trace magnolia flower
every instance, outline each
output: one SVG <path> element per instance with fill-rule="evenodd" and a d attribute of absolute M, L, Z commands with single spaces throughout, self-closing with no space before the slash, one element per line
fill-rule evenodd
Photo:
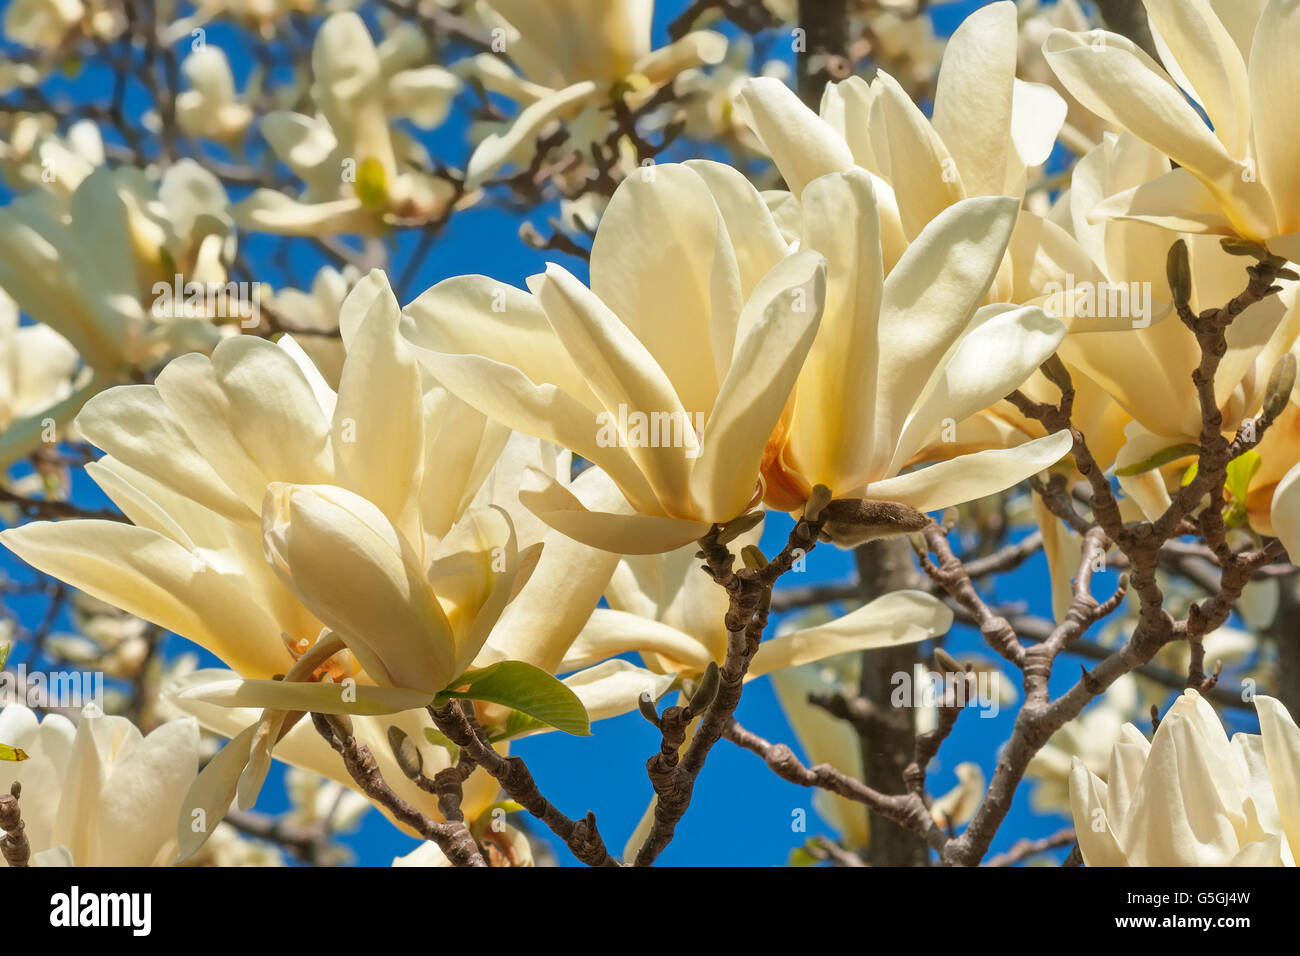
<path fill-rule="evenodd" d="M 754 56 L 754 43 L 748 35 L 742 35 L 730 41 L 725 57 L 710 69 L 697 68 L 685 71 L 677 78 L 675 87 L 683 102 L 684 135 L 704 140 L 716 138 L 737 138 L 747 145 L 752 145 L 753 137 L 734 108 L 734 101 L 751 75 L 751 62 Z M 790 76 L 790 66 L 779 60 L 770 60 L 762 65 L 758 73 L 784 81 Z"/>
<path fill-rule="evenodd" d="M 70 124 L 61 136 L 52 117 L 42 114 L 25 114 L 15 119 L 4 141 L 0 141 L 0 167 L 6 180 L 17 190 L 48 189 L 66 200 L 95 169 L 105 164 L 105 149 L 98 125 L 94 120 L 84 119 Z"/>
<path fill-rule="evenodd" d="M 274 152 L 306 186 L 298 199 L 273 189 L 259 188 L 232 209 L 237 222 L 249 230 L 290 235 L 318 236 L 339 233 L 380 235 L 391 222 L 421 223 L 442 214 L 453 194 L 450 181 L 421 171 L 430 165 L 419 144 L 389 129 L 392 117 L 403 114 L 390 99 L 389 88 L 400 105 L 428 120 L 441 118 L 456 86 L 435 67 L 386 78 L 380 55 L 362 19 L 353 12 L 339 12 L 326 19 L 316 35 L 312 56 L 316 117 L 285 111 L 270 112 L 262 119 L 261 130 Z"/>
<path fill-rule="evenodd" d="M 1037 307 L 980 306 L 997 271 L 1017 215 L 1017 201 L 1006 196 L 960 200 L 923 229 L 886 276 L 883 263 L 880 218 L 871 176 L 858 168 L 815 179 L 800 195 L 804 216 L 803 247 L 820 251 L 827 259 L 827 305 L 816 340 L 799 375 L 794 394 L 764 455 L 765 503 L 790 512 L 801 507 L 816 484 L 826 485 L 835 496 L 900 502 L 921 511 L 937 510 L 1002 490 L 1055 463 L 1070 451 L 1071 439 L 1064 431 L 1014 447 L 960 455 L 919 470 L 901 473 L 918 451 L 935 442 L 944 429 L 991 405 L 1022 384 L 1062 341 L 1066 326 Z"/>
<path fill-rule="evenodd" d="M 407 334 L 423 362 L 449 391 L 511 427 L 562 445 L 603 468 L 637 513 L 630 515 L 592 509 L 553 482 L 542 481 L 525 491 L 524 502 L 552 526 L 584 543 L 617 553 L 650 554 L 675 549 L 745 512 L 758 501 L 759 464 L 821 317 L 825 277 L 822 257 L 811 249 L 790 253 L 762 199 L 740 173 L 717 163 L 661 165 L 622 182 L 604 214 L 591 254 L 591 289 L 556 264 L 529 280 L 530 295 L 480 276 L 455 278 L 436 285 L 406 308 L 412 322 Z"/>
<path fill-rule="evenodd" d="M 42 416 L 45 411 L 67 397 L 72 392 L 72 382 L 79 364 L 76 351 L 68 341 L 52 329 L 43 325 L 19 326 L 18 310 L 13 301 L 0 288 L 0 434 L 16 419 Z"/>
<path fill-rule="evenodd" d="M 1290 555 L 1300 555 L 1300 462 L 1290 468 L 1278 483 L 1273 493 L 1270 511 L 1270 521 L 1273 533 L 1280 539 Z"/>
<path fill-rule="evenodd" d="M 1099 30 L 1082 33 L 1055 31 L 1045 41 L 1044 53 L 1062 83 L 1086 108 L 1147 142 L 1177 164 L 1174 169 L 1112 197 L 1092 211 L 1093 216 L 1135 219 L 1178 231 L 1240 237 L 1267 245 L 1272 252 L 1286 258 L 1300 258 L 1300 206 L 1296 194 L 1300 164 L 1295 127 L 1291 124 L 1293 51 L 1300 36 L 1300 9 L 1290 0 L 1228 4 L 1211 0 L 1143 0 L 1164 67 L 1122 36 Z"/>
<path fill-rule="evenodd" d="M 1080 156 L 1100 143 L 1108 125 L 1073 97 L 1051 69 L 1043 52 L 1043 46 L 1049 34 L 1057 29 L 1079 32 L 1087 31 L 1091 25 L 1079 0 L 1057 0 L 1051 4 L 1038 0 L 1018 0 L 1019 20 L 1018 74 L 1027 80 L 1051 86 L 1067 104 L 1066 118 L 1059 135 L 1061 142 Z"/>
<path fill-rule="evenodd" d="M 1168 159 L 1131 135 L 1108 135 L 1076 165 L 1069 194 L 1061 202 L 1060 219 L 1087 256 L 1087 262 L 1073 266 L 1076 289 L 1120 294 L 1119 304 L 1145 299 L 1145 322 L 1125 331 L 1091 330 L 1082 318 L 1060 348 L 1061 358 L 1109 394 L 1130 419 L 1114 459 L 1121 485 L 1150 518 L 1162 514 L 1190 458 L 1186 453 L 1170 459 L 1167 450 L 1198 444 L 1202 418 L 1197 404 L 1189 399 L 1189 383 L 1201 357 L 1195 341 L 1168 306 L 1166 260 L 1173 237 L 1147 222 L 1115 220 L 1092 222 L 1090 212 L 1109 197 L 1168 172 Z M 1259 410 L 1272 367 L 1300 335 L 1300 310 L 1295 309 L 1296 283 L 1282 280 L 1283 292 L 1253 304 L 1236 317 L 1226 333 L 1228 348 L 1215 375 L 1215 393 L 1227 430 Z M 1247 279 L 1242 259 L 1223 251 L 1213 236 L 1188 235 L 1186 240 L 1192 279 L 1190 307 L 1194 312 L 1222 306 L 1240 292 Z"/>
<path fill-rule="evenodd" d="M 242 143 L 245 133 L 253 118 L 253 107 L 239 100 L 227 57 L 220 47 L 205 43 L 187 56 L 181 68 L 190 88 L 177 94 L 175 107 L 177 123 L 185 134 L 192 137 L 208 139 L 236 146 Z"/>
<path fill-rule="evenodd" d="M 394 722 L 418 740 L 429 718 L 419 709 L 471 665 L 537 559 L 540 541 L 523 548 L 504 509 L 473 505 L 509 434 L 427 381 L 397 335 L 400 311 L 381 273 L 364 279 L 344 305 L 339 325 L 348 356 L 336 394 L 289 335 L 274 344 L 252 336 L 228 339 L 208 357 L 197 353 L 175 360 L 149 385 L 119 387 L 95 398 L 78 419 L 84 435 L 109 453 L 87 469 L 135 525 L 106 521 L 36 523 L 6 532 L 0 540 L 35 567 L 209 649 L 234 671 L 190 675 L 172 695 L 173 703 L 235 739 L 200 775 L 187 806 L 205 822 L 197 831 L 183 827 L 182 850 L 192 851 L 224 812 L 237 788 L 244 806 L 255 800 L 274 748 L 302 766 L 347 778 L 336 757 L 309 724 L 288 719 L 290 712 L 356 713 L 356 735 L 379 755 L 388 751 L 384 729 Z M 550 591 L 529 591 L 532 613 L 516 610 L 492 654 L 542 663 L 559 659 L 585 620 L 573 608 L 594 606 L 613 560 L 561 539 L 553 554 L 565 570 L 546 569 Z M 620 668 L 572 677 L 579 700 L 589 694 L 594 717 L 634 706 L 636 695 Z M 407 800 L 436 814 L 435 801 L 400 775 L 388 753 L 387 776 Z M 363 724 L 364 716 L 398 712 L 398 717 Z M 245 723 L 212 716 L 223 709 Z"/>
<path fill-rule="evenodd" d="M 25 194 L 0 211 L 0 286 L 10 294 L 23 312 L 66 337 L 92 372 L 89 380 L 47 413 L 59 426 L 66 425 L 91 395 L 125 378 L 137 367 L 150 367 L 174 353 L 196 348 L 210 349 L 220 335 L 211 318 L 242 317 L 246 307 L 226 284 L 225 257 L 232 252 L 225 222 L 225 193 L 217 179 L 192 161 L 182 160 L 170 167 L 156 188 L 135 170 L 99 168 L 80 183 L 63 213 L 40 192 Z M 0 440 L 0 465 L 11 461 L 43 426 L 39 419 L 30 419 Z M 192 300 L 176 301 L 173 288 L 193 282 L 203 291 Z"/>
<path fill-rule="evenodd" d="M 1230 742 L 1214 709 L 1193 690 L 1187 690 L 1164 716 L 1151 743 L 1131 724 L 1125 726 L 1112 753 L 1105 783 L 1076 757 L 1070 777 L 1070 799 L 1079 845 L 1085 864 L 1092 866 L 1295 866 L 1294 847 L 1300 844 L 1300 729 L 1278 700 L 1261 695 L 1255 698 L 1262 734 L 1235 734 Z"/>
<path fill-rule="evenodd" d="M 111 5 L 104 5 L 98 0 L 14 0 L 6 10 L 3 25 L 4 35 L 10 40 L 30 48 L 51 51 L 57 50 L 69 39 L 71 34 L 82 29 L 102 41 L 112 41 L 121 33 L 126 24 L 124 15 Z"/>
<path fill-rule="evenodd" d="M 33 866 L 158 866 L 171 864 L 176 852 L 176 823 L 183 798 L 199 767 L 199 732 L 193 719 L 169 721 L 145 736 L 125 717 L 105 716 L 92 706 L 84 710 L 76 726 L 62 715 L 50 714 L 39 720 L 28 708 L 12 703 L 0 711 L 0 740 L 27 751 L 28 761 L 0 763 L 0 786 L 6 794 L 14 780 L 22 783 L 21 809 L 27 839 L 33 851 Z"/>
<path fill-rule="evenodd" d="M 198 0 L 193 5 L 193 13 L 189 16 L 176 21 L 167 28 L 165 38 L 171 44 L 191 35 L 193 31 L 217 19 L 226 18 L 235 20 L 258 32 L 264 38 L 272 38 L 278 21 L 292 13 L 311 13 L 321 5 L 319 0 Z"/>
<path fill-rule="evenodd" d="M 666 554 L 622 558 L 604 594 L 609 608 L 597 608 L 569 650 L 561 670 L 572 670 L 618 654 L 637 652 L 651 671 L 698 678 L 711 661 L 722 665 L 727 655 L 728 633 L 725 623 L 728 606 L 727 592 L 698 570 L 697 546 L 691 545 Z M 790 631 L 761 644 L 746 673 L 746 680 L 852 651 L 915 643 L 943 634 L 952 623 L 952 613 L 942 602 L 921 591 L 900 590 L 885 595 L 835 620 L 815 626 Z M 758 541 L 761 527 L 737 539 L 735 547 Z"/>
<path fill-rule="evenodd" d="M 751 80 L 737 99 L 737 108 L 761 140 L 796 198 L 815 177 L 862 166 L 877 180 L 887 272 L 907 241 L 911 241 L 943 210 L 963 198 L 1004 195 L 1023 197 L 1028 170 L 1046 161 L 1064 118 L 1065 104 L 1050 88 L 1016 79 L 1017 26 L 1015 4 L 1004 0 L 979 8 L 966 19 L 949 40 L 939 75 L 932 121 L 926 117 L 893 77 L 881 71 L 870 85 L 858 77 L 826 86 L 818 116 L 810 110 L 781 82 L 763 78 Z M 1010 275 L 1000 277 L 995 301 L 1010 300 Z"/>
<path fill-rule="evenodd" d="M 475 150 L 467 166 L 467 185 L 477 186 L 506 165 L 527 162 L 548 126 L 558 120 L 571 122 L 571 150 L 588 155 L 588 143 L 604 142 L 613 123 L 609 102 L 629 92 L 647 97 L 686 69 L 722 61 L 728 43 L 722 35 L 711 31 L 694 31 L 662 49 L 651 50 L 650 38 L 654 0 L 554 0 L 542 5 L 530 0 L 492 0 L 491 7 L 500 15 L 498 30 L 504 35 L 503 50 L 520 71 L 518 75 L 501 58 L 484 52 L 472 60 L 472 71 L 487 90 L 507 96 L 524 108 L 504 132 L 490 134 Z"/>

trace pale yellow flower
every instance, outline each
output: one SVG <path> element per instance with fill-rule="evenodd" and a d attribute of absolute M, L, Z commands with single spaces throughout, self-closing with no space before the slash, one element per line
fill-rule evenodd
<path fill-rule="evenodd" d="M 26 836 L 33 852 L 32 866 L 169 866 L 176 854 L 176 823 L 185 794 L 199 769 L 199 729 L 193 718 L 168 721 L 145 737 L 127 718 L 104 715 L 92 706 L 84 710 L 76 726 L 62 715 L 50 714 L 40 719 L 28 708 L 11 703 L 0 712 L 0 740 L 27 751 L 29 760 L 0 763 L 0 786 L 6 794 L 14 780 L 22 783 L 21 807 Z"/>
<path fill-rule="evenodd" d="M 387 76 L 384 61 L 363 20 L 353 12 L 339 12 L 325 20 L 316 36 L 312 54 L 316 116 L 275 110 L 262 118 L 260 129 L 275 153 L 306 187 L 297 198 L 269 188 L 258 189 L 232 209 L 237 221 L 249 230 L 281 234 L 318 236 L 339 233 L 379 235 L 395 221 L 426 221 L 444 212 L 453 190 L 449 181 L 421 171 L 427 166 L 421 145 L 390 128 L 393 118 L 410 114 L 433 125 L 441 120 L 459 83 L 436 65 Z M 399 49 L 389 54 L 390 66 L 410 55 Z"/>
<path fill-rule="evenodd" d="M 476 186 L 507 165 L 528 161 L 539 139 L 555 121 L 573 121 L 574 129 L 587 129 L 587 135 L 570 137 L 574 151 L 589 154 L 588 142 L 604 142 L 613 121 L 610 99 L 628 90 L 648 94 L 670 82 L 684 70 L 721 61 L 726 53 L 727 39 L 714 31 L 697 30 L 662 48 L 652 50 L 650 33 L 655 0 L 550 0 L 545 4 L 529 0 L 493 0 L 491 7 L 501 16 L 494 21 L 494 36 L 519 72 L 491 52 L 477 55 L 471 62 L 472 71 L 487 89 L 516 101 L 523 108 L 505 131 L 487 136 L 474 152 L 467 167 L 468 185 Z"/>
<path fill-rule="evenodd" d="M 817 338 L 800 373 L 792 399 L 764 457 L 765 502 L 786 512 L 799 509 L 817 484 L 826 485 L 834 495 L 901 502 L 921 511 L 940 509 L 1000 491 L 1057 462 L 1070 451 L 1070 436 L 1063 431 L 1013 447 L 942 456 L 947 459 L 919 470 L 904 471 L 922 449 L 937 447 L 945 430 L 993 404 L 1025 382 L 1065 337 L 1065 325 L 1036 306 L 982 305 L 1001 261 L 1016 218 L 1017 202 L 1008 196 L 964 199 L 945 209 L 917 235 L 890 271 L 885 269 L 878 199 L 869 173 L 857 169 L 812 180 L 799 197 L 804 213 L 803 248 L 815 249 L 827 257 L 827 303 Z"/>
<path fill-rule="evenodd" d="M 1240 237 L 1266 244 L 1273 253 L 1288 258 L 1300 257 L 1300 152 L 1292 116 L 1296 43 L 1300 38 L 1300 7 L 1292 0 L 1143 0 L 1163 66 L 1122 36 L 1100 30 L 1078 33 L 1057 30 L 1048 36 L 1043 51 L 1063 85 L 1085 106 L 1104 119 L 1146 141 L 1176 164 L 1175 168 L 1112 197 L 1090 212 L 1093 216 L 1133 219 L 1184 232 Z"/>
<path fill-rule="evenodd" d="M 1236 734 L 1230 742 L 1214 709 L 1193 690 L 1186 690 L 1165 715 L 1151 743 L 1131 724 L 1125 726 L 1112 753 L 1105 783 L 1076 757 L 1070 779 L 1071 806 L 1083 861 L 1090 866 L 1295 866 L 1294 846 L 1300 845 L 1300 729 L 1278 700 L 1264 696 L 1254 698 L 1262 734 Z"/>
<path fill-rule="evenodd" d="M 824 260 L 811 249 L 791 253 L 757 191 L 739 172 L 716 163 L 660 165 L 621 183 L 603 217 L 592 251 L 590 289 L 558 265 L 529 280 L 530 295 L 478 275 L 446 280 L 409 305 L 410 337 L 421 359 L 446 388 L 508 426 L 556 442 L 600 466 L 619 487 L 636 513 L 628 515 L 592 508 L 550 481 L 524 493 L 525 503 L 554 527 L 585 543 L 617 553 L 662 553 L 699 538 L 716 522 L 730 521 L 758 502 L 759 464 L 822 315 Z"/>
<path fill-rule="evenodd" d="M 43 418 L 50 409 L 70 394 L 79 363 L 76 351 L 67 340 L 52 329 L 43 325 L 20 326 L 17 307 L 4 291 L 0 288 L 0 435 L 16 420 L 24 418 Z"/>
<path fill-rule="evenodd" d="M 177 124 L 187 136 L 207 139 L 236 146 L 241 143 L 254 115 L 252 107 L 239 98 L 226 54 L 216 45 L 204 44 L 189 54 L 180 66 L 190 88 L 177 94 L 175 106 Z"/>
<path fill-rule="evenodd" d="M 400 311 L 381 273 L 364 279 L 345 304 L 339 326 L 349 355 L 336 394 L 289 335 L 276 344 L 252 337 L 229 338 L 208 357 L 195 353 L 172 362 L 151 385 L 119 387 L 90 402 L 78 421 L 85 435 L 109 454 L 87 469 L 135 524 L 99 521 L 30 524 L 4 533 L 3 542 L 31 564 L 121 608 L 204 645 L 235 671 L 192 674 L 172 694 L 172 702 L 236 739 L 201 775 L 189 806 L 206 811 L 206 825 L 183 839 L 209 833 L 237 788 L 244 806 L 255 799 L 274 747 L 295 763 L 337 776 L 343 767 L 309 724 L 301 723 L 276 744 L 288 711 L 357 712 L 358 735 L 380 756 L 387 752 L 383 730 L 398 717 L 363 724 L 364 716 L 402 711 L 407 734 L 420 740 L 427 716 L 419 709 L 471 665 L 537 560 L 541 541 L 521 547 L 506 510 L 476 500 L 510 434 L 428 382 L 397 335 Z M 532 612 L 517 609 L 490 656 L 549 665 L 562 657 L 613 569 L 613 557 L 581 548 L 556 533 L 547 591 L 527 591 Z M 607 668 L 570 679 L 596 718 L 634 705 L 636 697 L 624 668 Z M 433 801 L 410 784 L 406 798 L 435 812 Z M 409 783 L 390 763 L 385 769 L 399 791 Z M 264 708 L 250 723 L 246 707 Z"/>

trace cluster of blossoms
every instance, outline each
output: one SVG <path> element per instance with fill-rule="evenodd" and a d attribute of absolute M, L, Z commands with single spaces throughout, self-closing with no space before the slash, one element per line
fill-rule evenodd
<path fill-rule="evenodd" d="M 188 83 L 147 126 L 215 149 L 160 163 L 118 162 L 96 127 L 6 115 L 0 170 L 17 196 L 0 210 L 0 466 L 31 465 L 4 486 L 20 508 L 0 542 L 28 566 L 74 589 L 125 661 L 144 639 L 116 618 L 192 641 L 221 665 L 173 667 L 159 678 L 147 737 L 125 717 L 0 709 L 0 785 L 17 782 L 33 863 L 151 865 L 238 858 L 222 819 L 255 805 L 275 759 L 297 768 L 302 825 L 373 802 L 404 832 L 428 841 L 398 863 L 534 862 L 528 839 L 493 816 L 521 785 L 505 759 L 514 738 L 546 732 L 599 733 L 598 721 L 640 709 L 688 769 L 722 734 L 745 739 L 732 718 L 744 682 L 769 675 L 808 757 L 854 778 L 865 771 L 857 734 L 814 699 L 844 698 L 859 681 L 861 653 L 943 639 L 959 610 L 1024 677 L 1026 708 L 1046 708 L 1046 676 L 944 557 L 951 515 L 1027 482 L 1052 581 L 1052 656 L 1123 599 L 1100 605 L 1088 591 L 1096 559 L 1127 560 L 1139 598 L 1113 655 L 1086 676 L 1049 745 L 1023 755 L 1039 807 L 1070 810 L 1086 865 L 1291 865 L 1300 849 L 1300 729 L 1278 698 L 1253 697 L 1262 734 L 1227 736 L 1210 700 L 1204 648 L 1227 657 L 1225 620 L 1255 572 L 1300 552 L 1300 307 L 1300 129 L 1288 119 L 1300 6 L 1291 1 L 1144 0 L 1160 62 L 1127 37 L 1092 29 L 1076 3 L 983 5 L 940 48 L 925 17 L 901 3 L 852 12 L 878 69 L 827 83 L 814 110 L 774 68 L 749 76 L 750 46 L 692 23 L 656 47 L 650 0 L 444 1 L 421 24 L 304 2 L 205 3 L 156 27 L 155 43 L 190 49 L 179 70 Z M 545 185 L 591 220 L 585 276 L 552 261 L 521 288 L 487 275 L 455 275 L 412 297 L 372 256 L 404 228 L 433 238 L 462 211 Z M 890 589 L 761 641 L 776 580 L 820 540 L 847 550 L 882 540 L 912 543 L 933 583 Z M 33 53 L 0 86 L 21 95 L 71 50 L 112 44 L 129 29 L 109 3 L 22 0 L 6 11 L 6 35 Z M 1198 540 L 1223 570 L 1222 607 L 1193 606 L 1177 662 L 1159 590 L 1135 528 Z M 200 36 L 229 20 L 270 38 L 311 16 L 310 81 L 237 83 L 228 55 Z M 912 827 L 929 838 L 1000 810 L 979 763 L 964 762 L 949 793 L 914 788 Z M 241 281 L 273 236 L 351 252 L 299 290 Z M 1131 722 L 1148 702 L 1125 672 L 1162 654 L 1156 664 L 1196 675 L 1148 740 Z M 463 171 L 434 162 L 420 134 L 447 124 L 459 96 L 481 98 Z M 81 518 L 59 486 L 59 450 L 87 443 L 99 452 L 83 468 L 115 510 Z M 671 141 L 681 131 L 769 161 L 761 189 L 743 161 L 646 156 L 647 129 Z M 623 852 L 629 862 L 661 851 L 676 758 L 650 770 L 657 798 Z M 870 803 L 829 787 L 818 805 L 849 848 L 868 844 Z M 943 697 L 917 712 L 913 737 L 946 736 L 954 706 Z M 443 64 L 434 37 L 451 23 L 477 52 Z M 765 557 L 759 537 L 793 519 L 791 545 Z M 794 14 L 773 2 L 754 14 L 767 29 Z M 961 680 L 999 674 L 997 662 L 970 663 Z M 265 169 L 245 160 L 252 142 L 264 145 Z M 229 742 L 206 754 L 199 729 Z"/>

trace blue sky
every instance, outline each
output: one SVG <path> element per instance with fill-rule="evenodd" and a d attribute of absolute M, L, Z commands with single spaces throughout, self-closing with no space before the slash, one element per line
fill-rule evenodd
<path fill-rule="evenodd" d="M 779 865 L 812 834 L 830 832 L 812 808 L 811 792 L 778 779 L 755 757 L 723 741 L 714 750 L 696 788 L 694 803 L 661 861 L 665 864 Z M 557 733 L 520 741 L 515 748 L 527 761 L 544 793 L 571 817 L 593 809 L 612 850 L 620 850 L 652 794 L 643 765 L 658 744 L 656 732 L 636 714 L 595 724 L 592 738 L 571 738 Z M 413 294 L 449 276 L 479 271 L 518 285 L 544 265 L 545 257 L 517 240 L 518 215 L 478 207 L 457 215 L 425 260 L 412 287 Z M 965 714 L 931 770 L 930 791 L 941 794 L 957 782 L 951 770 L 961 760 L 975 760 L 991 775 L 998 747 L 1010 733 L 1014 707 L 989 720 Z M 746 727 L 774 741 L 796 743 L 767 680 L 748 685 L 737 717 Z M 372 811 L 358 833 L 346 839 L 361 864 L 384 865 L 416 845 Z M 1046 566 L 1040 555 L 998 582 L 998 597 L 1023 601 L 1031 612 L 1050 616 Z M 994 853 L 1022 837 L 1047 835 L 1069 822 L 1065 818 L 1034 816 L 1028 808 L 1028 787 L 1023 787 L 994 845 Z M 786 577 L 791 584 L 848 579 L 852 570 L 852 555 L 824 545 L 811 554 L 806 571 Z M 461 165 L 467 152 L 463 124 L 452 123 L 426 138 L 435 154 Z M 207 39 L 226 50 L 238 75 L 246 74 L 251 62 L 235 31 L 217 25 Z M 103 96 L 103 77 L 88 73 L 56 84 L 71 99 Z M 988 653 L 977 633 L 958 626 L 949 638 L 948 649 L 960 658 L 964 652 Z M 978 2 L 937 6 L 933 15 L 940 33 L 948 33 Z M 281 768 L 276 767 L 258 808 L 273 812 L 285 805 Z M 777 551 L 789 522 L 778 515 L 769 520 L 764 550 Z M 1078 677 L 1077 665 L 1068 658 L 1060 661 L 1052 690 L 1062 692 Z M 686 3 L 660 2 L 655 31 L 662 40 L 666 25 Z M 308 277 L 316 264 L 314 252 L 296 251 L 292 270 Z M 93 507 L 103 500 L 88 482 L 77 487 L 76 499 Z M 11 605 L 29 625 L 39 613 L 37 604 L 22 599 Z M 0 573 L 22 578 L 25 571 L 7 553 L 0 556 Z M 268 240 L 254 239 L 244 245 L 251 262 L 271 247 Z M 413 237 L 407 237 L 397 250 L 392 271 L 400 275 Z M 807 810 L 808 833 L 793 832 L 792 821 L 797 810 Z M 187 642 L 171 637 L 165 651 L 170 655 L 192 648 Z M 581 275 L 584 263 L 561 255 L 560 262 Z M 1101 575 L 1097 593 L 1109 593 L 1114 576 Z M 554 208 L 541 208 L 529 216 L 540 225 Z M 562 846 L 555 847 L 562 863 L 576 863 Z"/>

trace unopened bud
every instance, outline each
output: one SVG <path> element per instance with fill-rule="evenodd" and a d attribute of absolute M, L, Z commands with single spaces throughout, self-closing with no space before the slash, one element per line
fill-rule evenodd
<path fill-rule="evenodd" d="M 1170 248 L 1167 258 L 1167 277 L 1174 305 L 1180 310 L 1187 308 L 1191 298 L 1192 284 L 1188 247 L 1184 239 L 1178 239 Z"/>
<path fill-rule="evenodd" d="M 1271 418 L 1277 418 L 1285 410 L 1296 382 L 1297 370 L 1297 360 L 1293 353 L 1287 352 L 1274 364 L 1267 386 L 1263 406 L 1264 411 Z"/>
<path fill-rule="evenodd" d="M 720 685 L 720 671 L 716 662 L 710 661 L 701 678 L 698 686 L 690 701 L 692 711 L 699 713 L 708 708 L 715 698 Z"/>
<path fill-rule="evenodd" d="M 761 569 L 767 565 L 767 560 L 760 549 L 754 545 L 746 545 L 741 552 L 741 558 L 747 568 L 756 570 Z"/>
<path fill-rule="evenodd" d="M 658 728 L 660 722 L 656 707 L 655 702 L 649 691 L 641 693 L 638 699 L 638 708 L 642 716 L 649 722 Z"/>
<path fill-rule="evenodd" d="M 832 498 L 831 490 L 826 485 L 816 484 L 813 489 L 804 507 L 803 516 L 807 521 L 817 521 Z"/>
<path fill-rule="evenodd" d="M 423 760 L 418 747 L 412 739 L 396 725 L 388 727 L 387 738 L 395 759 L 402 773 L 410 779 L 415 779 L 421 775 L 423 767 Z"/>
<path fill-rule="evenodd" d="M 1221 248 L 1230 255 L 1254 258 L 1258 260 L 1266 261 L 1274 257 L 1260 244 L 1253 241 L 1236 237 L 1227 237 L 1220 240 Z"/>
<path fill-rule="evenodd" d="M 759 525 L 764 520 L 764 511 L 758 510 L 741 516 L 733 520 L 723 527 L 717 536 L 718 543 L 725 544 L 736 539 Z"/>
<path fill-rule="evenodd" d="M 341 741 L 346 741 L 352 739 L 353 735 L 353 727 L 352 722 L 349 716 L 345 714 L 325 714 L 324 717 L 336 736 Z"/>
<path fill-rule="evenodd" d="M 944 673 L 960 673 L 964 671 L 964 667 L 954 658 L 942 648 L 936 647 L 933 652 L 933 657 L 935 662 Z"/>

